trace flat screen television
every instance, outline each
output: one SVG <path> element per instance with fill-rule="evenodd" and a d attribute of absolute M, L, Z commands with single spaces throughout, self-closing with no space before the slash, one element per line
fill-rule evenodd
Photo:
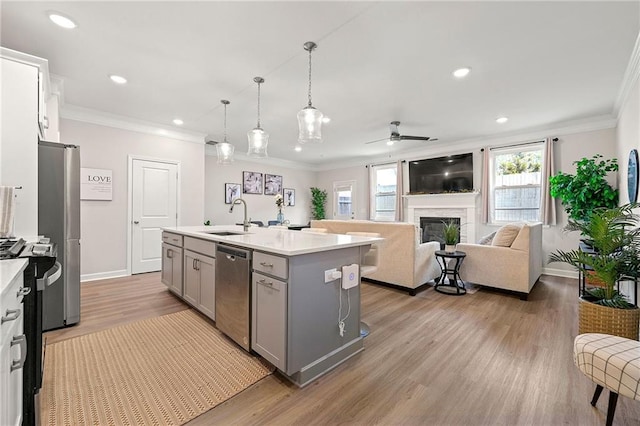
<path fill-rule="evenodd" d="M 458 192 L 468 192 L 473 190 L 473 153 L 464 154 L 418 160 L 409 162 L 409 190 L 410 194 L 420 194 Z"/>

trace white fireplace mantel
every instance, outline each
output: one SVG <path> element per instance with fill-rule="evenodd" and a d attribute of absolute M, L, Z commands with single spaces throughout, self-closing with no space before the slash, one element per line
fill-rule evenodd
<path fill-rule="evenodd" d="M 469 192 L 467 193 L 425 194 L 415 195 L 406 195 L 402 197 L 406 200 L 406 210 L 405 221 L 415 223 L 419 228 L 420 224 L 420 217 L 455 217 L 460 218 L 461 227 L 460 232 L 460 242 L 475 242 L 477 238 L 476 232 L 477 214 L 480 210 L 479 202 L 480 202 L 479 192 Z"/>

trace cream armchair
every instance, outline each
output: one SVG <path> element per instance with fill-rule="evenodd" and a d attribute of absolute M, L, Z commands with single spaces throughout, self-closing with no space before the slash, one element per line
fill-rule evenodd
<path fill-rule="evenodd" d="M 346 234 L 350 232 L 360 232 L 377 233 L 386 240 L 379 244 L 378 265 L 377 270 L 365 277 L 369 281 L 407 290 L 412 296 L 425 287 L 426 283 L 440 276 L 440 269 L 435 259 L 435 251 L 439 249 L 439 242 L 419 243 L 419 230 L 413 223 L 397 222 L 378 222 L 363 220 L 311 220 L 311 228 L 325 228 L 329 233 L 338 234 Z"/>
<path fill-rule="evenodd" d="M 523 300 L 527 299 L 528 295 L 542 273 L 542 223 L 523 224 L 510 247 L 462 243 L 457 244 L 457 250 L 465 252 L 466 256 L 460 268 L 460 277 L 465 281 L 496 288 L 508 290 L 518 293 Z"/>

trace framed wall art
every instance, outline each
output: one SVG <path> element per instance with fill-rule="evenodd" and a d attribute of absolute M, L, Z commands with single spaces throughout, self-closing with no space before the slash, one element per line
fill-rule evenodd
<path fill-rule="evenodd" d="M 630 203 L 634 203 L 637 201 L 638 191 L 638 163 L 639 161 L 638 156 L 638 152 L 636 149 L 632 149 L 629 154 L 628 167 L 628 194 Z"/>
<path fill-rule="evenodd" d="M 282 192 L 282 176 L 277 175 L 265 174 L 265 178 L 264 195 L 275 195 Z"/>
<path fill-rule="evenodd" d="M 248 194 L 262 194 L 263 184 L 263 174 L 255 172 L 243 171 L 243 193 Z"/>
<path fill-rule="evenodd" d="M 241 191 L 241 184 L 237 183 L 225 183 L 225 204 L 231 204 L 235 199 L 240 197 Z"/>
<path fill-rule="evenodd" d="M 290 188 L 284 188 L 283 193 L 284 191 L 284 205 L 287 206 L 295 206 L 295 190 Z"/>

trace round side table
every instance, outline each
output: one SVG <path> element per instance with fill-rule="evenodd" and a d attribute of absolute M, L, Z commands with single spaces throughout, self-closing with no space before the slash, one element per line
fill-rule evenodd
<path fill-rule="evenodd" d="M 448 252 L 443 250 L 439 250 L 435 252 L 436 259 L 441 269 L 441 275 L 437 280 L 434 289 L 441 293 L 449 295 L 462 295 L 466 294 L 466 290 L 464 282 L 459 276 L 459 270 L 467 253 L 460 251 Z M 449 281 L 446 283 L 445 277 Z"/>

